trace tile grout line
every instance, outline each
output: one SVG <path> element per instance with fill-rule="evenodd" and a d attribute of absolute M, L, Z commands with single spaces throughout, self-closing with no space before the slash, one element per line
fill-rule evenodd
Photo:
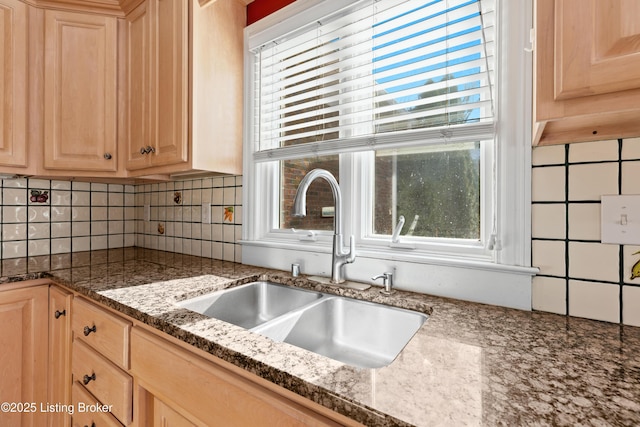
<path fill-rule="evenodd" d="M 619 323 L 623 325 L 623 297 L 624 275 L 624 245 L 619 245 Z M 623 176 L 622 171 L 623 167 L 622 160 L 623 140 L 621 137 L 618 141 L 618 194 L 621 195 L 622 193 Z"/>
<path fill-rule="evenodd" d="M 565 157 L 564 161 L 565 173 L 565 202 L 564 200 L 565 208 L 565 315 L 569 316 L 570 303 L 569 276 L 570 278 L 569 265 L 570 262 L 569 257 L 569 183 L 569 154 L 570 144 L 566 144 L 564 152 Z"/>

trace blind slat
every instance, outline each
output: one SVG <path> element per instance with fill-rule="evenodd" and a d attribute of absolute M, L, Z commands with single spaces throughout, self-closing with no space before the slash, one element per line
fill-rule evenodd
<path fill-rule="evenodd" d="M 309 123 L 291 126 L 286 124 L 315 117 L 314 123 L 323 124 L 336 121 L 338 114 L 343 121 L 349 118 L 349 112 L 366 111 L 374 110 L 375 114 L 382 114 L 388 111 L 397 110 L 399 111 L 425 107 L 431 104 L 441 104 L 448 101 L 448 105 L 441 105 L 443 109 L 455 104 L 465 105 L 469 110 L 475 108 L 473 103 L 477 99 L 488 100 L 490 95 L 489 86 L 468 87 L 432 96 L 421 96 L 412 91 L 403 102 L 391 102 L 394 98 L 371 97 L 370 89 L 366 88 L 359 92 L 359 96 L 353 95 L 351 101 L 339 104 L 337 103 L 341 96 L 328 97 L 321 100 L 315 100 L 285 109 L 286 113 L 279 111 L 274 111 L 266 118 L 284 133 L 297 129 L 310 126 Z M 423 92 L 428 93 L 440 90 L 437 88 L 428 87 Z M 328 118 L 318 118 L 322 116 Z"/>
<path fill-rule="evenodd" d="M 256 75 L 258 103 L 255 111 L 258 116 L 256 134 L 259 139 L 258 151 L 277 149 L 294 145 L 306 146 L 328 140 L 341 142 L 346 146 L 351 138 L 410 129 L 440 126 L 477 126 L 473 123 L 493 121 L 492 94 L 495 14 L 492 1 L 468 0 L 435 0 L 428 1 L 380 0 L 372 2 L 364 1 L 343 10 L 335 17 L 330 16 L 284 40 L 273 42 L 256 50 Z"/>

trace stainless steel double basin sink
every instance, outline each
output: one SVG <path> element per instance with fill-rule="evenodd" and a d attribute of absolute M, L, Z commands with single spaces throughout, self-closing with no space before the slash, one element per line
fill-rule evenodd
<path fill-rule="evenodd" d="M 426 314 L 384 305 L 262 281 L 247 284 L 215 292 L 180 302 L 178 306 L 239 326 L 277 341 L 288 343 L 356 367 L 375 368 L 386 366 L 392 362 L 428 318 Z"/>

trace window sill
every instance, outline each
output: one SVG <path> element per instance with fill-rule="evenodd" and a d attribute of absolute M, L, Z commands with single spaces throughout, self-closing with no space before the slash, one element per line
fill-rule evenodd
<path fill-rule="evenodd" d="M 401 248 L 386 248 L 356 247 L 357 257 L 369 258 L 379 260 L 400 261 L 413 263 L 465 268 L 490 271 L 496 271 L 533 276 L 539 272 L 539 268 L 533 267 L 519 266 L 495 263 L 487 257 L 447 256 L 436 256 L 428 252 L 417 250 L 409 250 Z M 332 249 L 329 245 L 316 242 L 294 242 L 279 240 L 270 240 L 252 241 L 242 240 L 238 242 L 245 247 L 253 246 L 260 248 L 266 248 L 290 250 L 320 254 L 331 254 Z M 288 269 L 287 265 L 282 269 Z"/>
<path fill-rule="evenodd" d="M 383 272 L 395 270 L 396 288 L 404 290 L 526 310 L 531 310 L 531 278 L 538 272 L 538 268 L 500 264 L 484 260 L 430 256 L 423 254 L 409 254 L 401 250 L 373 250 L 369 248 L 357 248 L 357 257 L 354 263 L 346 266 L 346 277 L 350 280 L 374 284 L 370 277 Z M 243 246 L 243 263 L 288 271 L 293 263 L 300 264 L 302 274 L 329 276 L 331 265 L 331 251 L 329 247 L 312 242 L 252 241 L 240 241 Z"/>

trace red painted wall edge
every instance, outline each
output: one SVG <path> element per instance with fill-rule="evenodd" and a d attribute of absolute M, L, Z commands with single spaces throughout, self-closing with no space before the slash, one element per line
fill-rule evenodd
<path fill-rule="evenodd" d="M 296 0 L 255 0 L 251 3 L 247 5 L 247 26 L 259 20 L 280 9 L 289 4 L 294 2 Z"/>

